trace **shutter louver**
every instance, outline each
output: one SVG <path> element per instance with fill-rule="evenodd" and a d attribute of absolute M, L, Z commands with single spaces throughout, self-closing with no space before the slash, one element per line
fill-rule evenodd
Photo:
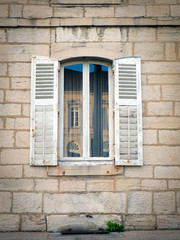
<path fill-rule="evenodd" d="M 141 87 L 141 72 L 140 57 L 134 57 L 130 58 L 124 58 L 115 60 L 115 165 L 132 165 L 137 166 L 142 165 L 142 154 L 143 156 L 142 147 L 142 110 Z"/>
<path fill-rule="evenodd" d="M 32 57 L 31 94 L 31 133 L 30 131 L 31 138 L 31 142 L 30 155 L 31 159 L 30 164 L 36 166 L 57 166 L 57 138 L 58 102 L 58 66 L 58 62 L 53 59 L 42 57 Z"/>

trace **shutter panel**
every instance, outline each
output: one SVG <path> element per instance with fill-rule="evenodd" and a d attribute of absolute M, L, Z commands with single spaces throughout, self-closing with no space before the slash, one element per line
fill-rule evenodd
<path fill-rule="evenodd" d="M 31 138 L 30 157 L 30 164 L 36 166 L 53 166 L 57 165 L 57 144 L 58 112 L 58 61 L 49 58 L 41 57 L 33 57 L 31 65 L 32 66 L 31 77 L 31 129 L 30 134 Z"/>
<path fill-rule="evenodd" d="M 141 62 L 140 57 L 132 57 L 128 58 L 116 59 L 114 63 L 115 67 L 114 75 L 115 73 L 115 165 L 131 165 L 138 166 L 142 165 L 143 161 L 142 140 L 142 108 L 141 85 Z"/>

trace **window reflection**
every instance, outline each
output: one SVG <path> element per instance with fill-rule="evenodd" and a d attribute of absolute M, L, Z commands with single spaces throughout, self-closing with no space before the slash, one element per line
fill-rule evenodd
<path fill-rule="evenodd" d="M 72 65 L 64 67 L 64 139 L 64 145 L 63 143 L 64 148 L 63 152 L 65 157 L 81 157 L 83 149 L 82 145 L 83 137 L 81 125 L 82 115 L 82 87 L 83 84 L 82 79 L 83 65 L 81 64 L 75 64 L 77 65 Z"/>

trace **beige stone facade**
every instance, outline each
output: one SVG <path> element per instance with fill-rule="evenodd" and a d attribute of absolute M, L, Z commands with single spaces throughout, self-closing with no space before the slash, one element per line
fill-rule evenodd
<path fill-rule="evenodd" d="M 180 26 L 180 0 L 130 0 L 114 1 L 104 1 L 104 4 L 88 4 L 88 0 L 81 4 L 68 5 L 68 1 L 52 0 L 0 0 L 0 135 L 0 231 L 57 231 L 70 226 L 85 228 L 93 228 L 106 227 L 107 220 L 112 220 L 124 224 L 126 229 L 180 229 Z M 98 57 L 112 60 L 116 58 L 134 56 L 140 56 L 142 61 L 143 124 L 144 142 L 144 162 L 142 167 L 129 167 L 111 168 L 95 167 L 96 169 L 82 169 L 81 175 L 79 169 L 56 167 L 29 167 L 29 154 L 30 142 L 29 138 L 30 122 L 30 93 L 31 57 L 36 55 L 55 58 L 60 61 L 71 58 L 86 56 L 87 57 Z"/>

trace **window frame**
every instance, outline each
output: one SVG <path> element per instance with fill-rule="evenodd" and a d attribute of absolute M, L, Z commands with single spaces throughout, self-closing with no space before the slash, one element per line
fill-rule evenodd
<path fill-rule="evenodd" d="M 114 143 L 113 138 L 114 134 L 113 114 L 114 96 L 113 70 L 112 72 L 113 67 L 113 63 L 110 63 L 104 60 L 104 61 L 99 60 L 95 59 L 91 59 L 85 58 L 87 59 L 79 60 L 68 61 L 61 64 L 61 69 L 59 79 L 58 78 L 59 84 L 59 112 L 60 110 L 59 119 L 59 155 L 60 159 L 59 164 L 60 166 L 73 165 L 73 166 L 80 165 L 96 165 L 100 164 L 104 165 L 108 164 L 113 165 L 113 147 Z M 63 150 L 64 118 L 64 67 L 70 65 L 74 64 L 83 64 L 83 104 L 82 102 L 83 108 L 83 139 L 86 139 L 85 141 L 83 140 L 83 153 L 82 157 L 63 157 Z M 90 157 L 90 122 L 89 99 L 89 93 L 90 89 L 89 78 L 89 68 L 90 64 L 94 64 L 103 65 L 108 67 L 108 86 L 109 108 L 109 157 Z"/>

